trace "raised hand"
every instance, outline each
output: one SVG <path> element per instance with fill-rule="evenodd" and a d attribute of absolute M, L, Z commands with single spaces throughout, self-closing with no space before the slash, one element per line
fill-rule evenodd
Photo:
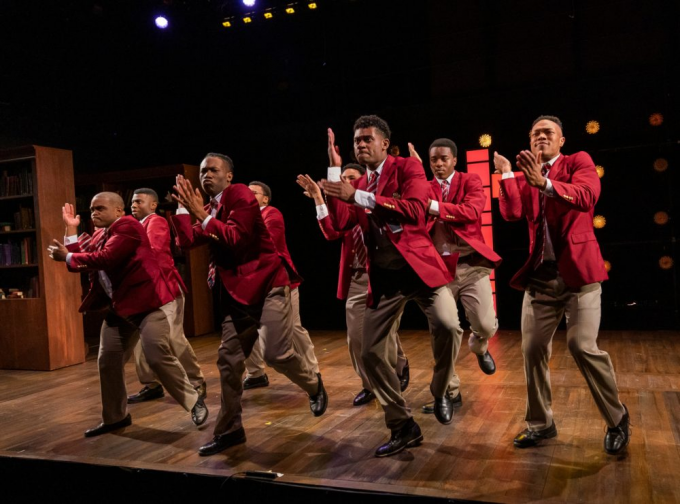
<path fill-rule="evenodd" d="M 524 174 L 527 182 L 530 186 L 542 189 L 546 187 L 547 182 L 546 178 L 542 175 L 541 166 L 542 152 L 538 151 L 535 155 L 529 150 L 522 150 L 517 156 L 517 166 Z"/>
<path fill-rule="evenodd" d="M 203 198 L 198 188 L 194 189 L 190 181 L 179 174 L 176 179 L 176 185 L 173 187 L 177 194 L 172 195 L 173 199 L 183 206 L 192 216 L 202 222 L 209 215 L 204 209 Z"/>
<path fill-rule="evenodd" d="M 80 216 L 75 214 L 75 210 L 73 205 L 69 203 L 65 203 L 62 209 L 62 213 L 63 221 L 66 227 L 65 236 L 71 236 L 77 233 L 78 227 L 80 224 Z"/>
<path fill-rule="evenodd" d="M 494 152 L 494 158 L 493 160 L 495 169 L 494 174 L 501 174 L 511 172 L 512 170 L 511 164 L 509 160 L 496 152 Z"/>
<path fill-rule="evenodd" d="M 423 163 L 422 159 L 417 152 L 413 144 L 409 142 L 408 144 L 409 152 L 410 156 L 416 158 L 419 162 Z"/>
<path fill-rule="evenodd" d="M 297 179 L 296 181 L 298 185 L 304 189 L 304 195 L 310 198 L 314 199 L 315 203 L 319 205 L 324 203 L 323 195 L 319 186 L 309 175 L 298 175 Z"/>
<path fill-rule="evenodd" d="M 329 167 L 342 167 L 342 162 L 341 157 L 339 153 L 339 147 L 335 143 L 335 137 L 334 133 L 331 128 L 328 128 L 328 145 Z"/>

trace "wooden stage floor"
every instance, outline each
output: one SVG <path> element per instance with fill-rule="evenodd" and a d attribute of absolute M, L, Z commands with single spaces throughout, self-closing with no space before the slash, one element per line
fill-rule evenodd
<path fill-rule="evenodd" d="M 551 366 L 555 416 L 559 435 L 536 449 L 515 450 L 511 440 L 524 426 L 525 395 L 519 332 L 501 331 L 490 346 L 499 368 L 495 376 L 484 376 L 464 343 L 457 367 L 462 381 L 463 405 L 449 426 L 440 425 L 433 416 L 420 413 L 420 406 L 431 399 L 428 388 L 432 363 L 429 338 L 424 331 L 402 331 L 402 340 L 411 365 L 411 384 L 404 394 L 426 436 L 423 445 L 390 458 L 375 459 L 372 452 L 389 437 L 378 403 L 353 408 L 352 399 L 361 387 L 349 361 L 343 332 L 311 332 L 331 402 L 325 416 L 313 418 L 305 394 L 271 369 L 269 387 L 244 392 L 244 421 L 249 442 L 209 458 L 198 457 L 196 449 L 210 438 L 219 403 L 219 380 L 215 363 L 218 338 L 210 335 L 191 340 L 208 379 L 209 421 L 200 431 L 171 397 L 130 406 L 134 425 L 116 433 L 85 439 L 82 431 L 99 423 L 100 402 L 96 362 L 92 356 L 85 364 L 52 372 L 0 371 L 0 455 L 225 476 L 249 470 L 274 471 L 285 473 L 279 481 L 440 497 L 500 502 L 680 502 L 680 332 L 602 332 L 599 345 L 612 355 L 623 400 L 631 412 L 632 438 L 626 454 L 615 458 L 603 452 L 604 426 L 587 387 L 566 347 L 563 332 L 556 335 Z M 126 367 L 129 392 L 137 392 L 140 387 L 131 363 Z"/>

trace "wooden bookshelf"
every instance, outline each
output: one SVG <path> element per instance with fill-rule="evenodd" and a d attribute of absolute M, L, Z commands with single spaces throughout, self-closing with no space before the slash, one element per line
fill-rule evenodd
<path fill-rule="evenodd" d="M 124 199 L 126 206 L 126 214 L 130 213 L 130 200 L 134 190 L 143 187 L 153 188 L 158 194 L 160 200 L 158 213 L 174 213 L 177 207 L 176 203 L 164 201 L 175 182 L 175 178 L 179 173 L 189 180 L 196 187 L 200 187 L 199 178 L 199 167 L 191 165 L 177 164 L 139 169 L 101 173 L 85 173 L 76 175 L 77 210 L 81 218 L 83 231 L 91 232 L 88 208 L 92 197 L 99 192 L 105 191 L 118 192 Z M 206 245 L 185 252 L 173 245 L 173 252 L 178 269 L 189 291 L 186 297 L 184 320 L 185 335 L 191 337 L 214 332 L 213 303 L 212 296 L 206 281 L 208 275 L 209 251 Z M 96 314 L 87 314 L 85 318 L 85 332 L 88 337 L 97 335 L 102 318 Z"/>
<path fill-rule="evenodd" d="M 86 354 L 82 325 L 82 316 L 78 312 L 80 301 L 79 277 L 67 271 L 65 266 L 50 259 L 46 250 L 53 238 L 63 238 L 64 227 L 61 214 L 62 203 L 74 200 L 74 184 L 71 151 L 37 146 L 28 146 L 0 151 L 0 224 L 11 226 L 10 230 L 0 229 L 0 245 L 19 246 L 19 255 L 11 254 L 7 256 L 5 247 L 0 255 L 0 287 L 7 295 L 10 289 L 17 289 L 24 293 L 25 299 L 0 299 L 0 369 L 52 370 L 84 362 Z M 22 180 L 19 188 L 14 183 L 16 177 Z M 30 222 L 21 219 L 30 215 Z"/>

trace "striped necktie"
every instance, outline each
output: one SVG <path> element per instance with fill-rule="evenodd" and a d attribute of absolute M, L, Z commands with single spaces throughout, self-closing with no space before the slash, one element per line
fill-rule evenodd
<path fill-rule="evenodd" d="M 367 251 L 363 239 L 363 233 L 360 225 L 356 224 L 352 230 L 353 243 L 353 247 L 355 255 L 356 263 L 359 268 L 366 268 Z"/>
<path fill-rule="evenodd" d="M 534 270 L 538 269 L 543 262 L 545 253 L 546 237 L 545 199 L 545 194 L 539 190 L 538 199 L 538 226 L 536 232 L 536 238 L 535 247 L 541 251 L 536 256 L 534 263 Z M 542 175 L 544 176 L 549 172 L 551 165 L 546 163 L 541 168 Z"/>
<path fill-rule="evenodd" d="M 448 198 L 450 185 L 448 181 L 449 180 L 443 180 L 441 184 L 442 197 L 442 201 L 446 202 Z"/>
<path fill-rule="evenodd" d="M 379 175 L 377 171 L 373 171 L 370 175 L 368 181 L 367 192 L 369 192 L 375 194 L 377 189 Z"/>

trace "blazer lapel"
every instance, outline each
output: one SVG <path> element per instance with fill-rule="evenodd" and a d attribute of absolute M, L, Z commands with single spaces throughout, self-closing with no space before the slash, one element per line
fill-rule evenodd
<path fill-rule="evenodd" d="M 375 194 L 382 194 L 389 180 L 393 176 L 394 170 L 394 164 L 395 160 L 392 156 L 388 155 L 378 180 L 378 186 Z"/>
<path fill-rule="evenodd" d="M 458 203 L 461 198 L 459 194 L 460 190 L 462 186 L 462 173 L 456 172 L 451 181 L 449 189 L 448 200 L 447 202 L 453 202 Z"/>

